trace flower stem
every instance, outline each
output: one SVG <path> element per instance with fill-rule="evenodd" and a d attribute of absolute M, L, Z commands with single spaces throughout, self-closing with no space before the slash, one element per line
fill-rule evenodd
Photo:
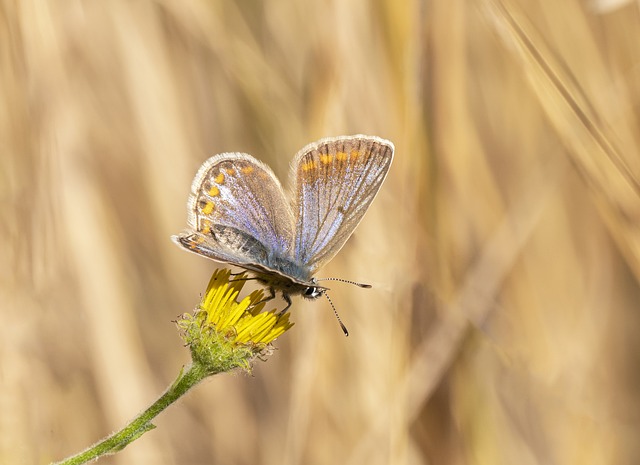
<path fill-rule="evenodd" d="M 95 460 L 104 455 L 114 454 L 155 427 L 151 422 L 156 416 L 199 382 L 213 373 L 197 362 L 193 362 L 189 367 L 183 369 L 172 385 L 149 407 L 130 422 L 125 427 L 79 453 L 51 465 L 76 465 Z"/>

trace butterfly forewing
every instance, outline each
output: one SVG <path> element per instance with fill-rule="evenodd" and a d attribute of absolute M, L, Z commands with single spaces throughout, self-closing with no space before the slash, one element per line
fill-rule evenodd
<path fill-rule="evenodd" d="M 321 140 L 302 149 L 295 157 L 292 168 L 292 180 L 294 184 L 294 214 L 296 218 L 294 253 L 295 260 L 305 265 L 311 274 L 328 261 L 340 250 L 361 220 L 376 195 L 388 172 L 393 156 L 393 146 L 390 141 L 370 136 L 349 136 Z"/>
<path fill-rule="evenodd" d="M 176 241 L 185 248 L 208 257 L 237 264 L 262 262 L 272 255 L 285 256 L 290 253 L 294 225 L 292 212 L 279 182 L 270 168 L 247 154 L 227 153 L 214 156 L 204 163 L 194 179 L 188 203 L 188 224 L 191 229 L 177 237 Z"/>

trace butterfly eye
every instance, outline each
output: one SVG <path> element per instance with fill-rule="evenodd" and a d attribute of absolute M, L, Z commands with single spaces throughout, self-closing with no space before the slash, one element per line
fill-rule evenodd
<path fill-rule="evenodd" d="M 316 299 L 320 297 L 323 293 L 323 289 L 318 288 L 314 286 L 309 286 L 311 287 L 307 287 L 303 293 L 303 297 L 310 299 Z"/>

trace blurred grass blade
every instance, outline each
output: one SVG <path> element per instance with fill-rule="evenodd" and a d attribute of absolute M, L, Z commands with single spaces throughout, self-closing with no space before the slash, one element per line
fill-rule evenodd
<path fill-rule="evenodd" d="M 632 135 L 624 133 L 625 124 L 615 124 L 618 134 L 614 135 L 611 129 L 611 117 L 607 118 L 607 108 L 613 108 L 617 113 L 623 111 L 624 105 L 614 103 L 624 101 L 617 93 L 609 92 L 607 97 L 611 99 L 606 108 L 595 105 L 569 70 L 567 64 L 552 51 L 542 36 L 527 19 L 511 2 L 498 0 L 487 0 L 489 15 L 495 28 L 507 46 L 519 59 L 535 94 L 552 125 L 565 145 L 570 159 L 595 197 L 599 210 L 629 265 L 634 271 L 636 279 L 640 279 L 640 237 L 637 226 L 640 215 L 640 186 L 637 161 L 629 156 L 638 153 Z M 598 52 L 589 50 L 586 44 L 580 56 L 596 57 Z M 594 75 L 599 77 L 598 60 L 592 57 Z M 582 75 L 582 79 L 593 79 L 592 75 Z M 622 144 L 623 150 L 619 149 L 621 141 L 631 141 Z"/>

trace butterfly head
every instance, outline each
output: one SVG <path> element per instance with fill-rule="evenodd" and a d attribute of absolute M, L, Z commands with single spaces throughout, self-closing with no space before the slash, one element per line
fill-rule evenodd
<path fill-rule="evenodd" d="M 325 292 L 329 290 L 328 288 L 316 285 L 316 280 L 314 277 L 311 281 L 312 285 L 308 286 L 302 291 L 301 296 L 307 299 L 312 300 L 317 299 L 323 295 L 325 295 Z"/>

